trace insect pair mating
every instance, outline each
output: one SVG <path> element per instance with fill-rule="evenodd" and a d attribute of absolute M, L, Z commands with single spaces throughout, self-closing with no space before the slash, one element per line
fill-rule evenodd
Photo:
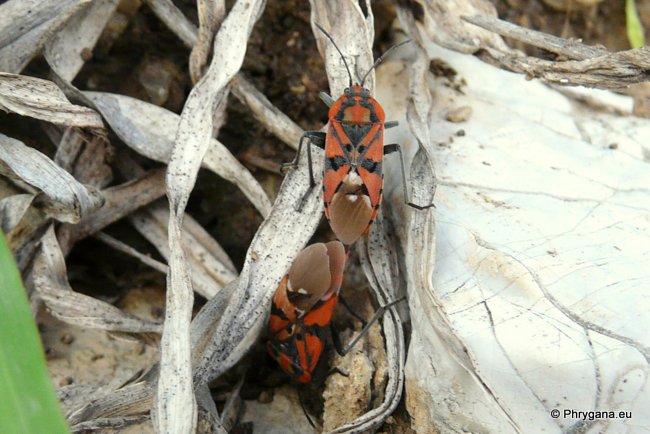
<path fill-rule="evenodd" d="M 411 203 L 406 180 L 403 153 L 399 144 L 384 144 L 384 130 L 398 125 L 397 121 L 386 122 L 383 108 L 370 94 L 370 90 L 364 87 L 365 80 L 391 51 L 409 42 L 405 41 L 392 47 L 379 57 L 362 78 L 360 84 L 353 84 L 352 75 L 346 60 L 331 36 L 320 25 L 316 25 L 332 43 L 340 55 L 348 73 L 349 85 L 336 101 L 326 93 L 321 92 L 320 97 L 329 107 L 327 132 L 311 131 L 304 132 L 301 138 L 297 155 L 293 162 L 284 165 L 284 167 L 294 167 L 298 165 L 302 146 L 306 141 L 310 185 L 299 204 L 299 209 L 316 184 L 313 173 L 311 145 L 317 146 L 325 151 L 322 190 L 326 217 L 337 238 L 345 245 L 349 245 L 362 236 L 367 235 L 377 215 L 382 201 L 383 191 L 383 156 L 397 151 L 400 157 L 402 181 L 405 203 L 419 210 L 432 207 L 433 203 L 422 206 Z"/>
<path fill-rule="evenodd" d="M 297 256 L 288 273 L 282 280 L 273 298 L 269 327 L 271 338 L 267 344 L 268 352 L 286 373 L 299 382 L 304 384 L 312 381 L 313 373 L 324 350 L 330 333 L 331 320 L 339 298 L 347 255 L 344 245 L 337 240 L 327 243 L 315 243 L 302 250 Z M 379 308 L 368 322 L 357 317 L 365 326 L 346 348 L 342 348 L 337 339 L 334 340 L 337 351 L 342 356 L 348 353 L 373 323 L 380 318 L 385 309 L 402 300 L 400 299 Z"/>
<path fill-rule="evenodd" d="M 432 207 L 432 203 L 424 206 L 414 205 L 409 199 L 402 152 L 398 144 L 384 145 L 384 129 L 397 126 L 397 122 L 385 122 L 385 115 L 381 106 L 364 86 L 367 77 L 390 51 L 410 41 L 395 45 L 385 52 L 366 73 L 359 84 L 353 85 L 352 76 L 345 58 L 333 39 L 319 24 L 315 25 L 331 41 L 343 60 L 350 81 L 342 96 L 335 101 L 324 92 L 319 95 L 330 108 L 327 132 L 305 132 L 301 138 L 296 159 L 284 167 L 297 167 L 302 146 L 306 140 L 310 185 L 300 201 L 299 208 L 315 186 L 312 164 L 311 144 L 325 150 L 325 161 L 323 175 L 323 197 L 326 217 L 339 241 L 310 245 L 299 254 L 274 294 L 270 323 L 271 338 L 267 346 L 269 353 L 290 376 L 303 384 L 311 381 L 313 372 L 324 349 L 330 323 L 339 295 L 348 246 L 362 236 L 367 235 L 378 213 L 383 193 L 382 156 L 399 151 L 405 202 L 418 210 Z M 348 347 L 350 349 L 387 307 L 401 300 L 397 300 L 379 308 L 375 315 Z"/>

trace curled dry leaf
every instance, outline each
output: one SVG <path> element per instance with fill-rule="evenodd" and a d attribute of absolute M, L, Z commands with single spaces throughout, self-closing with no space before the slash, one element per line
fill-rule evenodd
<path fill-rule="evenodd" d="M 32 274 L 34 286 L 50 312 L 58 319 L 78 326 L 115 331 L 135 333 L 155 332 L 160 333 L 162 328 L 160 323 L 144 320 L 122 311 L 115 307 L 98 299 L 75 292 L 69 286 L 64 258 L 55 235 L 53 226 L 49 227 L 41 241 L 41 249 L 35 259 Z"/>
<path fill-rule="evenodd" d="M 221 248 L 187 213 L 183 220 L 184 227 L 183 236 L 183 241 L 192 272 L 191 276 L 194 290 L 207 299 L 212 298 L 220 288 L 237 277 L 236 270 L 230 259 Z M 169 258 L 169 251 L 167 233 L 166 229 L 169 217 L 169 211 L 162 205 L 156 204 L 135 213 L 129 219 L 136 229 L 155 246 L 164 258 Z"/>
<path fill-rule="evenodd" d="M 492 47 L 499 49 L 508 50 L 507 46 L 499 36 L 492 33 L 471 25 L 462 20 L 462 16 L 473 15 L 496 16 L 497 12 L 493 4 L 486 0 L 467 0 L 451 2 L 436 0 L 399 0 L 397 10 L 400 21 L 409 34 L 422 47 L 424 41 L 432 41 L 441 46 L 463 53 L 473 53 L 483 47 Z"/>
<path fill-rule="evenodd" d="M 175 134 L 179 124 L 179 116 L 163 108 L 126 96 L 115 94 L 96 92 L 84 92 L 94 102 L 111 127 L 124 142 L 139 153 L 154 160 L 165 163 L 169 162 L 173 146 Z M 248 170 L 242 165 L 222 143 L 213 138 L 203 158 L 202 166 L 238 186 L 263 216 L 267 215 L 271 206 L 270 201 L 263 189 Z"/>
<path fill-rule="evenodd" d="M 72 104 L 68 101 L 62 91 L 51 81 L 26 76 L 0 72 L 0 109 L 61 125 L 103 129 L 103 124 L 100 115 L 91 109 Z"/>
<path fill-rule="evenodd" d="M 76 242 L 99 231 L 110 224 L 123 218 L 139 208 L 150 203 L 164 195 L 164 172 L 158 168 L 145 173 L 139 178 L 102 191 L 103 196 L 105 200 L 102 206 L 86 216 L 77 225 L 65 225 L 60 228 L 58 235 L 62 250 L 67 254 Z"/>
<path fill-rule="evenodd" d="M 250 33 L 264 6 L 264 1 L 238 0 L 226 18 L 215 38 L 212 61 L 208 70 L 189 95 L 182 112 L 167 172 L 167 191 L 170 204 L 170 215 L 168 232 L 170 249 L 165 326 L 161 344 L 161 359 L 156 398 L 152 412 L 155 427 L 162 432 L 190 433 L 194 431 L 196 424 L 196 406 L 193 389 L 190 355 L 190 323 L 193 295 L 189 271 L 183 250 L 181 235 L 182 218 L 202 160 L 211 142 L 214 116 L 225 102 L 228 83 L 241 67 Z"/>
<path fill-rule="evenodd" d="M 368 16 L 365 16 L 359 5 L 356 1 L 349 0 L 333 2 L 310 0 L 312 29 L 316 37 L 316 41 L 320 52 L 324 58 L 332 95 L 342 95 L 343 91 L 349 84 L 350 79 L 347 73 L 346 68 L 338 52 L 330 41 L 315 27 L 316 23 L 322 26 L 333 38 L 349 65 L 353 81 L 359 82 L 364 74 L 369 70 L 373 63 L 372 50 L 374 39 L 374 19 L 369 1 L 365 0 Z M 372 92 L 374 88 L 374 71 L 368 77 L 365 83 L 366 87 Z"/>
<path fill-rule="evenodd" d="M 25 145 L 19 141 L 0 134 L 0 160 L 3 164 L 0 170 L 4 175 L 18 179 L 42 191 L 44 195 L 35 199 L 35 205 L 52 217 L 63 222 L 78 223 L 80 219 L 101 205 L 104 199 L 101 194 L 91 187 L 85 187 L 77 181 L 68 173 L 43 154 Z"/>
<path fill-rule="evenodd" d="M 0 71 L 19 73 L 29 62 L 34 56 L 40 52 L 43 46 L 56 30 L 62 26 L 76 12 L 90 5 L 92 0 L 10 0 L 0 5 Z"/>
<path fill-rule="evenodd" d="M 286 144 L 294 149 L 298 149 L 298 144 L 302 135 L 302 129 L 286 115 L 271 103 L 265 96 L 240 74 L 231 80 L 231 89 L 233 94 L 243 103 L 247 105 L 257 120 L 261 122 L 267 129 Z"/>
<path fill-rule="evenodd" d="M 70 411 L 67 417 L 67 421 L 73 431 L 80 431 L 75 428 L 81 426 L 85 423 L 104 418 L 125 415 L 132 415 L 141 414 L 150 410 L 152 402 L 153 389 L 150 383 L 142 381 L 137 383 L 128 385 L 86 402 L 82 407 Z"/>
<path fill-rule="evenodd" d="M 154 12 L 188 47 L 192 47 L 197 43 L 198 35 L 198 31 L 195 25 L 185 17 L 181 11 L 175 6 L 172 0 L 147 0 L 147 2 Z"/>
<path fill-rule="evenodd" d="M 104 188 L 113 181 L 113 172 L 110 162 L 113 156 L 114 150 L 113 146 L 109 141 L 105 130 L 85 129 L 73 127 L 67 127 L 60 139 L 54 143 L 58 146 L 54 159 L 55 163 L 61 165 L 80 182 L 99 188 Z"/>
<path fill-rule="evenodd" d="M 84 50 L 92 50 L 99 37 L 119 4 L 119 0 L 96 0 L 86 8 L 82 9 L 69 19 L 64 27 L 57 31 L 55 35 L 47 42 L 44 54 L 50 66 L 58 73 L 60 77 L 69 82 L 73 80 L 84 64 L 85 60 Z"/>
<path fill-rule="evenodd" d="M 192 80 L 194 84 L 200 79 L 204 72 L 204 69 L 207 64 L 215 33 L 224 18 L 225 12 L 225 0 L 198 0 L 197 4 L 199 20 L 199 26 L 197 40 L 192 49 L 189 67 Z"/>
<path fill-rule="evenodd" d="M 34 195 L 28 194 L 17 194 L 0 199 L 0 227 L 4 233 L 9 233 L 20 221 L 34 199 Z"/>
<path fill-rule="evenodd" d="M 241 102 L 247 105 L 257 119 L 271 132 L 290 147 L 297 149 L 299 139 L 302 134 L 302 129 L 279 109 L 272 104 L 267 98 L 239 73 L 230 81 L 233 93 Z M 198 31 L 192 22 L 187 19 L 178 9 L 171 7 L 167 4 L 171 0 L 150 0 L 154 11 L 165 24 L 184 42 L 191 47 L 196 43 Z"/>
<path fill-rule="evenodd" d="M 611 53 L 599 47 L 592 47 L 573 40 L 568 40 L 528 29 L 500 20 L 495 17 L 475 16 L 464 16 L 463 19 L 484 28 L 567 57 L 571 60 L 552 61 L 523 55 L 519 52 L 511 49 L 486 46 L 483 58 L 506 69 L 526 74 L 527 78 L 538 77 L 548 82 L 566 86 L 586 86 L 603 89 L 621 89 L 631 84 L 647 82 L 650 63 L 650 48 L 644 47 Z"/>

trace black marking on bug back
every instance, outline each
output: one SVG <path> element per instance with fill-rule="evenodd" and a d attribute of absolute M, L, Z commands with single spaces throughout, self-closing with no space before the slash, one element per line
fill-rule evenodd
<path fill-rule="evenodd" d="M 346 161 L 349 161 L 350 157 L 350 151 L 348 150 L 351 145 L 349 144 L 344 144 L 343 142 L 337 133 L 335 128 L 331 127 L 329 130 L 329 132 L 339 145 L 341 149 L 345 155 L 346 159 Z M 327 160 L 326 162 L 326 167 L 327 165 Z M 340 124 L 343 125 L 343 123 Z"/>
<path fill-rule="evenodd" d="M 277 307 L 275 303 L 272 303 L 271 310 L 271 315 L 274 315 L 279 317 L 280 319 L 289 321 L 289 319 L 286 315 L 284 311 L 278 307 Z"/>
<path fill-rule="evenodd" d="M 346 164 L 348 160 L 344 157 L 340 156 L 334 156 L 336 157 L 326 158 L 325 161 L 325 172 L 326 172 L 331 169 L 332 170 L 336 172 L 338 169 Z"/>
<path fill-rule="evenodd" d="M 363 159 L 361 163 L 361 167 L 365 169 L 370 173 L 376 173 L 381 174 L 381 168 L 382 164 L 370 159 Z"/>
<path fill-rule="evenodd" d="M 375 123 L 379 122 L 379 118 L 378 118 L 375 110 L 373 105 L 368 102 L 368 97 L 364 97 L 360 103 L 361 106 L 369 110 L 370 112 L 370 116 L 369 118 L 371 123 Z"/>
<path fill-rule="evenodd" d="M 356 101 L 350 96 L 352 95 L 348 95 L 346 101 L 342 102 L 340 109 L 334 117 L 334 120 L 341 122 L 343 121 L 345 112 L 346 109 L 355 105 L 356 105 Z"/>
<path fill-rule="evenodd" d="M 371 124 L 358 124 L 343 122 L 341 125 L 345 133 L 350 140 L 352 144 L 356 147 L 361 141 L 369 132 L 373 125 Z"/>

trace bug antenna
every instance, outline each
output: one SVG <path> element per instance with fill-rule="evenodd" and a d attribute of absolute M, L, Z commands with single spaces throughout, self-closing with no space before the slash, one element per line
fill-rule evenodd
<path fill-rule="evenodd" d="M 353 84 L 352 76 L 348 65 L 346 60 L 338 46 L 336 44 L 332 36 L 326 31 L 325 31 L 323 27 L 317 23 L 314 23 L 319 30 L 330 40 L 340 55 L 341 59 L 342 59 L 347 71 L 349 78 L 349 87 L 351 88 Z"/>
<path fill-rule="evenodd" d="M 366 79 L 370 73 L 372 71 L 378 66 L 391 51 L 408 43 L 412 41 L 409 39 L 393 46 L 386 51 L 375 61 L 373 65 L 366 73 L 363 77 L 360 84 L 363 87 Z"/>

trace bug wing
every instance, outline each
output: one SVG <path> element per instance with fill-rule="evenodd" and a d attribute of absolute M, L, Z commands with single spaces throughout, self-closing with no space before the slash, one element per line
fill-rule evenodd
<path fill-rule="evenodd" d="M 372 210 L 368 224 L 363 235 L 367 235 L 378 213 L 382 201 L 383 193 L 383 138 L 384 129 L 382 124 L 377 124 L 361 142 L 361 144 L 368 147 L 358 168 L 358 172 L 368 193 Z"/>
<path fill-rule="evenodd" d="M 358 167 L 358 172 L 367 190 L 372 207 L 376 209 L 380 206 L 383 192 L 383 124 L 375 124 L 366 136 L 360 141 L 360 146 L 365 146 L 367 149 L 362 157 Z"/>
<path fill-rule="evenodd" d="M 325 208 L 325 213 L 328 220 L 330 219 L 330 212 L 329 207 L 337 190 L 351 168 L 347 157 L 342 146 L 350 141 L 340 127 L 340 123 L 330 121 L 326 138 L 325 153 L 325 160 L 323 178 L 323 197 Z"/>

